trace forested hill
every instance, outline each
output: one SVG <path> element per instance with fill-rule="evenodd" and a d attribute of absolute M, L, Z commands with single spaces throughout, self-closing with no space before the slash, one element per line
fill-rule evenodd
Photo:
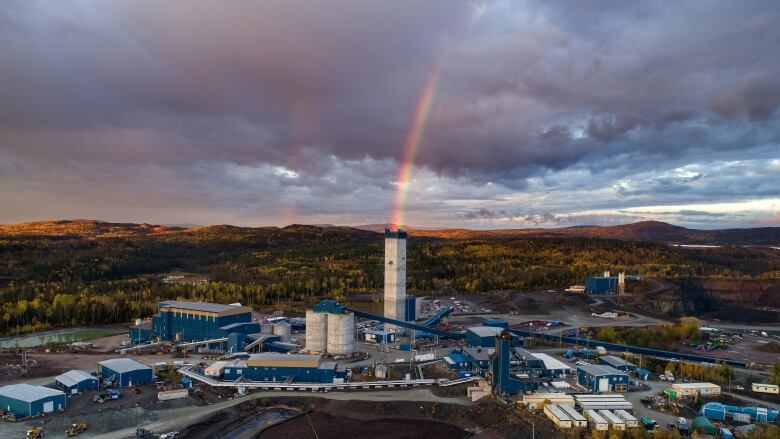
<path fill-rule="evenodd" d="M 558 228 L 499 229 L 489 230 L 459 229 L 410 229 L 410 236 L 464 239 L 514 237 L 543 238 L 562 238 L 571 237 L 594 238 L 657 242 L 676 244 L 742 245 L 767 245 L 780 246 L 780 227 L 767 227 L 736 229 L 704 230 L 691 229 L 657 221 L 644 221 L 630 224 L 610 226 L 581 226 Z M 365 225 L 356 228 L 376 231 L 381 230 L 380 225 Z"/>
<path fill-rule="evenodd" d="M 86 221 L 59 221 L 0 227 L 0 333 L 82 324 L 124 322 L 151 314 L 158 300 L 174 298 L 223 302 L 241 302 L 267 311 L 281 304 L 303 305 L 325 297 L 341 298 L 353 294 L 368 294 L 381 290 L 383 271 L 383 235 L 353 228 L 302 226 L 251 228 L 224 226 L 185 228 Z M 678 248 L 658 243 L 572 237 L 466 237 L 461 240 L 411 236 L 408 245 L 408 287 L 411 293 L 436 291 L 477 293 L 495 290 L 525 290 L 566 287 L 607 269 L 660 278 L 775 278 L 780 272 L 780 252 L 769 248 L 726 247 L 706 250 Z M 161 276 L 175 270 L 209 276 L 211 283 L 200 285 L 166 284 Z"/>

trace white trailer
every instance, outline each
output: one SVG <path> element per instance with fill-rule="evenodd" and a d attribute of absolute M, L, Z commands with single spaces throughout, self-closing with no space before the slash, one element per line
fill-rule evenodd
<path fill-rule="evenodd" d="M 560 407 L 555 404 L 549 404 L 544 407 L 544 412 L 547 417 L 557 426 L 562 429 L 568 429 L 572 427 L 571 419 Z"/>
<path fill-rule="evenodd" d="M 752 391 L 758 393 L 779 394 L 780 392 L 780 386 L 772 384 L 758 383 L 752 383 Z"/>
<path fill-rule="evenodd" d="M 558 407 L 570 417 L 571 421 L 573 427 L 583 428 L 588 426 L 588 422 L 586 418 L 580 413 L 575 409 L 573 405 L 562 404 Z"/>
<path fill-rule="evenodd" d="M 596 430 L 603 431 L 607 431 L 609 428 L 609 422 L 601 416 L 594 410 L 586 410 L 584 413 L 588 419 L 591 427 Z"/>
<path fill-rule="evenodd" d="M 618 430 L 626 430 L 626 423 L 619 417 L 615 415 L 612 411 L 608 410 L 599 410 L 598 413 L 604 418 L 608 420 L 610 424 L 612 424 L 613 429 Z"/>
<path fill-rule="evenodd" d="M 634 428 L 639 426 L 639 422 L 636 417 L 635 417 L 628 412 L 624 410 L 615 410 L 614 413 L 619 417 L 625 421 L 626 427 L 630 428 Z"/>

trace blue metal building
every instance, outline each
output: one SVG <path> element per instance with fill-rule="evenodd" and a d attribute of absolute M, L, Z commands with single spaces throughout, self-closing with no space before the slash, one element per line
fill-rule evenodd
<path fill-rule="evenodd" d="M 38 416 L 42 414 L 65 410 L 67 402 L 65 393 L 59 390 L 27 384 L 22 384 L 16 384 L 0 387 L 0 408 L 12 414 L 17 418 L 24 418 Z"/>
<path fill-rule="evenodd" d="M 537 390 L 539 386 L 539 382 L 531 379 L 517 379 L 513 374 L 511 370 L 512 366 L 510 361 L 513 355 L 512 340 L 512 336 L 507 330 L 503 330 L 500 334 L 496 336 L 496 347 L 495 351 L 490 357 L 491 366 L 490 371 L 491 384 L 494 392 L 500 395 L 515 395 L 526 391 Z"/>
<path fill-rule="evenodd" d="M 396 333 L 391 331 L 382 330 L 374 329 L 368 329 L 363 331 L 364 333 L 364 340 L 377 343 L 391 343 L 395 342 L 396 338 Z"/>
<path fill-rule="evenodd" d="M 448 355 L 444 357 L 444 361 L 446 366 L 450 369 L 455 370 L 459 370 L 470 369 L 471 361 L 462 353 L 454 351 Z"/>
<path fill-rule="evenodd" d="M 262 353 L 253 355 L 245 360 L 235 360 L 225 365 L 223 373 L 224 380 L 231 381 L 242 378 L 253 381 L 283 382 L 288 380 L 299 382 L 332 383 L 334 379 L 343 375 L 336 371 L 337 364 L 333 362 L 323 362 L 322 357 L 314 355 Z"/>
<path fill-rule="evenodd" d="M 496 336 L 504 330 L 499 327 L 481 326 L 467 327 L 466 336 L 467 346 L 488 348 L 489 347 L 495 347 Z"/>
<path fill-rule="evenodd" d="M 637 370 L 637 366 L 619 357 L 610 355 L 605 355 L 598 358 L 599 364 L 607 365 L 619 370 L 626 372 L 634 372 Z"/>
<path fill-rule="evenodd" d="M 115 382 L 124 387 L 152 383 L 154 376 L 152 368 L 129 358 L 116 358 L 102 361 L 98 363 L 101 377 Z"/>
<path fill-rule="evenodd" d="M 606 365 L 599 365 L 587 364 L 577 367 L 578 383 L 591 389 L 593 393 L 616 391 L 616 392 L 625 391 L 629 382 L 629 375 L 625 372 L 618 370 L 613 367 Z"/>
<path fill-rule="evenodd" d="M 260 332 L 258 323 L 252 323 L 252 311 L 249 307 L 199 302 L 173 301 L 163 301 L 158 304 L 158 313 L 152 317 L 152 336 L 164 340 L 187 342 L 212 340 L 225 337 L 230 333 L 242 333 L 247 334 Z"/>
<path fill-rule="evenodd" d="M 137 325 L 132 326 L 129 328 L 129 332 L 131 345 L 135 345 L 144 343 L 148 342 L 152 340 L 152 321 L 148 321 Z"/>
<path fill-rule="evenodd" d="M 588 277 L 586 280 L 586 292 L 590 294 L 616 294 L 618 286 L 618 277 Z"/>
<path fill-rule="evenodd" d="M 463 355 L 471 364 L 470 369 L 475 372 L 484 377 L 486 377 L 490 367 L 490 355 L 496 350 L 492 348 L 472 347 L 463 348 Z"/>
<path fill-rule="evenodd" d="M 98 390 L 100 387 L 100 383 L 98 378 L 82 370 L 70 370 L 56 377 L 55 378 L 55 384 L 67 394 L 75 394 L 82 393 L 93 390 Z"/>

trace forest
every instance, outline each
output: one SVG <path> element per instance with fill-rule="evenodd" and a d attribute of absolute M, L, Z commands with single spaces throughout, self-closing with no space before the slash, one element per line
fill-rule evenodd
<path fill-rule="evenodd" d="M 240 302 L 265 311 L 281 308 L 297 310 L 324 297 L 337 298 L 379 292 L 383 281 L 383 236 L 379 233 L 348 228 L 304 226 L 253 228 L 218 226 L 188 229 L 122 228 L 99 232 L 85 226 L 69 232 L 58 229 L 56 234 L 45 228 L 12 232 L 0 228 L 0 334 L 11 334 L 55 327 L 126 322 L 152 314 L 159 300 L 170 299 Z M 664 244 L 587 238 L 502 238 L 446 239 L 430 237 L 411 237 L 408 242 L 408 290 L 412 293 L 479 293 L 498 290 L 530 291 L 549 288 L 563 288 L 606 270 L 621 270 L 646 277 L 677 279 L 720 277 L 735 279 L 779 277 L 780 273 L 778 258 L 750 248 L 730 247 L 702 250 L 671 247 Z M 202 274 L 211 280 L 206 284 L 188 285 L 163 282 L 162 276 L 173 271 Z"/>

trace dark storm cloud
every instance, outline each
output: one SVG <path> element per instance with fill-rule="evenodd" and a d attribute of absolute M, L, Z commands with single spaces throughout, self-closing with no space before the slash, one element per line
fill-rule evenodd
<path fill-rule="evenodd" d="M 467 198 L 496 199 L 511 191 L 556 190 L 563 185 L 609 188 L 628 203 L 650 202 L 650 193 L 676 200 L 780 195 L 778 180 L 740 184 L 753 170 L 740 168 L 721 182 L 701 169 L 707 187 L 691 176 L 663 175 L 643 185 L 620 183 L 637 174 L 709 160 L 750 160 L 780 141 L 780 58 L 776 53 L 780 40 L 780 9 L 774 1 L 707 2 L 535 1 L 339 1 L 322 2 L 180 1 L 42 2 L 17 0 L 4 3 L 0 19 L 0 179 L 18 189 L 2 195 L 20 209 L 25 205 L 15 194 L 46 200 L 70 184 L 107 203 L 120 199 L 220 209 L 244 218 L 267 218 L 251 206 L 262 203 L 275 211 L 291 206 L 309 217 L 341 211 L 357 214 L 367 205 L 375 205 L 366 218 L 381 221 L 393 198 L 395 176 L 420 95 L 436 62 L 443 62 L 436 97 L 415 161 L 435 195 L 410 196 L 410 209 L 423 212 L 432 205 L 446 218 L 499 220 L 524 207 L 456 205 Z M 556 213 L 516 215 L 518 221 L 544 223 L 576 219 Z M 607 206 L 616 201 L 603 195 L 589 204 Z M 546 197 L 540 211 L 559 203 Z M 569 181 L 572 169 L 589 173 Z M 143 195 L 164 186 L 156 198 Z M 67 195 L 77 201 L 76 189 Z"/>

